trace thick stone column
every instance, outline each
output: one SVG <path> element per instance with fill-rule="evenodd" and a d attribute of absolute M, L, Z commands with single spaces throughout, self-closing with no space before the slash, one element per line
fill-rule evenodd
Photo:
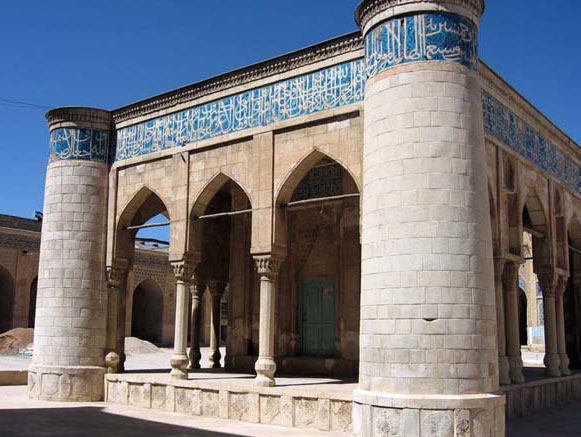
<path fill-rule="evenodd" d="M 125 342 L 125 329 L 126 293 L 128 269 L 126 266 L 111 266 L 107 268 L 107 275 L 109 291 L 108 298 L 107 348 L 109 352 L 106 356 L 107 373 L 118 373 L 124 371 L 124 365 L 126 358 L 124 350 Z"/>
<path fill-rule="evenodd" d="M 226 283 L 221 281 L 208 281 L 208 287 L 210 292 L 212 305 L 211 312 L 210 350 L 209 353 L 209 363 L 211 368 L 221 368 L 220 338 L 221 322 L 221 300 L 225 291 Z"/>
<path fill-rule="evenodd" d="M 495 259 L 494 274 L 495 282 L 496 304 L 497 336 L 499 360 L 499 381 L 501 385 L 509 385 L 511 381 L 509 373 L 510 369 L 509 361 L 507 356 L 505 322 L 504 295 L 504 290 L 502 278 L 504 270 L 505 260 L 501 258 Z"/>
<path fill-rule="evenodd" d="M 86 108 L 60 108 L 47 113 L 50 132 L 50 159 L 47 170 L 39 267 L 38 288 L 33 360 L 29 370 L 29 394 L 32 399 L 67 401 L 98 401 L 103 399 L 103 376 L 105 372 L 107 301 L 107 281 L 105 275 L 106 218 L 111 115 L 108 111 Z"/>
<path fill-rule="evenodd" d="M 198 278 L 195 278 L 191 287 L 191 293 L 192 303 L 191 307 L 190 338 L 190 350 L 189 354 L 190 364 L 190 369 L 200 369 L 200 362 L 201 358 L 200 345 L 201 316 L 202 308 L 201 301 L 207 284 L 202 280 Z"/>
<path fill-rule="evenodd" d="M 504 435 L 504 398 L 492 393 L 498 390 L 498 359 L 492 242 L 487 182 L 482 111 L 477 52 L 478 24 L 484 7 L 483 0 L 364 0 L 355 13 L 364 34 L 367 81 L 365 85 L 362 211 L 362 273 L 359 388 L 354 394 L 353 427 L 355 436 L 399 435 L 422 436 L 452 437 L 460 431 L 465 435 Z"/>
<path fill-rule="evenodd" d="M 560 361 L 558 353 L 556 301 L 556 293 L 559 281 L 558 277 L 554 273 L 538 274 L 539 285 L 540 284 L 543 296 L 544 323 L 545 337 L 545 355 L 544 362 L 546 369 L 547 376 L 556 377 L 561 376 L 560 365 Z"/>
<path fill-rule="evenodd" d="M 504 274 L 504 290 L 506 345 L 507 353 L 510 369 L 510 379 L 513 384 L 520 384 L 525 382 L 523 371 L 523 364 L 521 350 L 519 331 L 519 309 L 518 305 L 519 293 L 519 287 L 518 283 L 520 263 L 511 261 L 505 263 Z"/>
<path fill-rule="evenodd" d="M 277 289 L 276 282 L 281 263 L 280 259 L 271 254 L 254 256 L 255 263 L 260 280 L 259 352 L 259 356 L 255 365 L 255 369 L 257 374 L 255 384 L 260 386 L 269 387 L 275 386 L 275 382 L 274 375 L 276 371 L 276 365 L 274 357 L 275 331 L 276 327 L 275 310 L 277 295 Z"/>
<path fill-rule="evenodd" d="M 178 261 L 172 262 L 173 267 L 177 282 L 176 287 L 176 303 L 175 324 L 174 351 L 170 361 L 172 369 L 170 374 L 175 378 L 180 379 L 187 379 L 188 374 L 187 369 L 189 360 L 187 354 L 187 341 L 189 290 L 195 265 L 193 261 L 185 259 Z"/>
<path fill-rule="evenodd" d="M 560 361 L 559 368 L 562 376 L 567 376 L 571 375 L 569 367 L 570 361 L 566 349 L 566 341 L 564 303 L 564 295 L 568 280 L 567 276 L 559 276 L 559 279 L 556 290 L 555 302 L 556 306 L 557 330 L 557 342 L 559 361 Z"/>

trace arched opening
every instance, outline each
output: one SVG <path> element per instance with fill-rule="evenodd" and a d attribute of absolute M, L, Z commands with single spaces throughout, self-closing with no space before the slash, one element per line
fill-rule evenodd
<path fill-rule="evenodd" d="M 570 276 L 564 296 L 564 311 L 565 329 L 566 351 L 570 361 L 570 369 L 581 369 L 581 226 L 578 219 L 574 218 L 569 224 L 568 235 L 568 246 L 569 266 Z"/>
<path fill-rule="evenodd" d="M 252 222 L 252 207 L 250 198 L 242 187 L 232 179 L 220 172 L 200 193 L 191 211 L 190 250 L 200 255 L 200 261 L 195 276 L 202 291 L 201 306 L 197 314 L 201 331 L 197 334 L 202 344 L 209 345 L 208 360 L 210 367 L 225 367 L 230 370 L 248 371 L 253 368 L 255 354 L 258 350 L 258 326 L 259 308 L 258 281 L 255 280 L 254 265 L 250 253 Z M 207 360 L 202 352 L 202 365 Z"/>
<path fill-rule="evenodd" d="M 30 292 L 29 306 L 28 327 L 30 328 L 34 328 L 35 324 L 36 303 L 37 299 L 37 289 L 38 279 L 36 276 L 31 283 Z"/>
<path fill-rule="evenodd" d="M 170 268 L 168 263 L 170 231 L 170 216 L 167 206 L 156 193 L 147 187 L 142 187 L 125 207 L 117 222 L 113 264 L 129 270 L 127 278 L 121 286 L 122 291 L 120 295 L 112 294 L 116 299 L 110 300 L 108 312 L 117 316 L 109 319 L 108 338 L 116 339 L 116 349 L 123 353 L 126 334 L 139 336 L 143 340 L 170 345 L 173 341 L 173 332 L 164 329 L 166 317 L 171 317 L 166 309 L 172 302 L 165 302 L 163 289 L 157 283 L 163 283 L 165 271 Z M 156 259 L 155 266 L 147 268 L 147 260 L 152 257 Z M 161 270 L 161 277 L 158 282 L 146 280 L 153 277 L 157 279 L 158 270 Z M 132 288 L 136 289 L 134 293 L 130 293 Z M 156 304 L 150 305 L 151 300 Z"/>
<path fill-rule="evenodd" d="M 12 327 L 14 300 L 14 282 L 10 273 L 0 265 L 0 333 L 10 330 Z"/>
<path fill-rule="evenodd" d="M 163 311 L 163 292 L 156 282 L 148 278 L 136 287 L 133 294 L 132 305 L 132 313 L 131 336 L 146 340 L 159 345 L 162 341 Z"/>
<path fill-rule="evenodd" d="M 548 241 L 547 222 L 545 213 L 540 198 L 533 190 L 527 195 L 522 211 L 522 246 L 521 253 L 524 259 L 524 263 L 521 267 L 519 273 L 519 280 L 522 284 L 521 289 L 525 290 L 519 302 L 519 332 L 522 346 L 527 346 L 525 352 L 541 353 L 545 351 L 544 305 L 542 292 L 537 273 L 548 270 L 547 266 L 550 264 L 550 245 Z M 541 365 L 539 355 L 533 355 L 535 366 Z"/>
<path fill-rule="evenodd" d="M 336 161 L 320 152 L 315 151 L 302 161 L 289 176 L 280 191 L 277 201 L 280 219 L 284 221 L 284 239 L 287 249 L 287 257 L 280 274 L 279 305 L 289 309 L 279 315 L 279 326 L 282 331 L 278 343 L 278 353 L 285 358 L 286 367 L 284 371 L 295 371 L 300 368 L 303 372 L 332 373 L 345 376 L 358 373 L 359 312 L 352 310 L 360 305 L 360 272 L 361 252 L 359 234 L 359 191 L 356 182 L 346 169 Z"/>

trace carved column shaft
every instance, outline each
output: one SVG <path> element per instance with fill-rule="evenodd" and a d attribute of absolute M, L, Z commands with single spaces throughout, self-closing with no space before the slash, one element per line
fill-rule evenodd
<path fill-rule="evenodd" d="M 524 376 L 522 371 L 523 365 L 521 353 L 519 330 L 518 291 L 519 293 L 518 280 L 519 270 L 520 264 L 513 262 L 506 262 L 504 270 L 504 282 L 505 292 L 504 299 L 505 309 L 506 351 L 510 367 L 509 374 L 512 383 L 519 384 L 524 382 Z"/>
<path fill-rule="evenodd" d="M 202 309 L 201 301 L 206 287 L 206 283 L 199 279 L 195 279 L 191 288 L 191 295 L 192 299 L 190 333 L 190 352 L 189 356 L 190 362 L 190 369 L 199 369 L 201 357 L 200 346 L 201 315 Z"/>
<path fill-rule="evenodd" d="M 208 284 L 211 296 L 211 322 L 210 343 L 209 362 L 211 368 L 220 368 L 221 366 L 220 340 L 221 318 L 221 300 L 224 294 L 226 283 L 219 281 L 210 281 Z"/>
<path fill-rule="evenodd" d="M 109 352 L 106 357 L 107 369 L 108 373 L 117 373 L 124 371 L 124 364 L 126 357 L 124 352 L 125 334 L 126 293 L 128 269 L 124 267 L 114 267 L 107 267 L 108 290 L 109 288 L 108 299 L 107 346 Z"/>
<path fill-rule="evenodd" d="M 275 385 L 274 375 L 276 371 L 276 364 L 274 359 L 275 319 L 275 310 L 277 294 L 276 282 L 281 262 L 281 260 L 270 255 L 254 256 L 258 274 L 260 278 L 260 306 L 259 345 L 259 356 L 254 368 L 257 372 L 256 385 L 269 387 Z"/>
<path fill-rule="evenodd" d="M 537 275 L 542 290 L 543 296 L 544 325 L 545 333 L 545 356 L 544 361 L 546 369 L 547 376 L 557 377 L 561 375 L 560 366 L 560 361 L 558 353 L 556 299 L 556 292 L 558 285 L 558 279 L 553 273 Z"/>
<path fill-rule="evenodd" d="M 193 261 L 186 260 L 177 261 L 172 263 L 177 282 L 176 287 L 176 306 L 175 323 L 174 352 L 171 358 L 171 367 L 172 365 L 171 375 L 176 378 L 181 379 L 187 379 L 187 368 L 188 364 L 187 349 L 188 309 L 189 288 L 192 278 L 193 270 L 195 266 Z"/>
<path fill-rule="evenodd" d="M 557 342 L 558 354 L 560 363 L 559 368 L 562 376 L 566 376 L 570 375 L 569 365 L 570 361 L 567 354 L 566 347 L 566 341 L 564 303 L 564 295 L 567 284 L 568 278 L 564 276 L 560 276 L 556 291 L 555 302 L 556 306 L 557 328 Z"/>
<path fill-rule="evenodd" d="M 499 381 L 501 385 L 510 385 L 510 366 L 507 355 L 506 342 L 505 320 L 504 297 L 504 289 L 502 279 L 504 270 L 505 260 L 503 259 L 495 259 L 495 289 L 496 301 L 497 323 L 498 354 L 499 356 Z"/>

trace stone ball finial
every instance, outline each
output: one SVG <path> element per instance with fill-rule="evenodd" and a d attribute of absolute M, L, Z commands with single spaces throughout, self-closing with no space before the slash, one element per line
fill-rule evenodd
<path fill-rule="evenodd" d="M 395 16 L 417 12 L 430 12 L 450 13 L 463 16 L 471 20 L 477 25 L 484 11 L 485 5 L 485 0 L 362 0 L 355 10 L 355 20 L 365 34 L 372 27 L 379 22 Z M 379 20 L 375 19 L 380 16 Z"/>
<path fill-rule="evenodd" d="M 107 368 L 107 373 L 113 374 L 119 372 L 120 356 L 115 352 L 110 352 L 106 355 L 105 360 L 105 361 Z"/>

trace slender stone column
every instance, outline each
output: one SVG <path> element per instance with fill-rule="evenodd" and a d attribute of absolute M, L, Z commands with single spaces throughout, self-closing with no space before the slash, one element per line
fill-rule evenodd
<path fill-rule="evenodd" d="M 176 304 L 175 323 L 174 352 L 171 358 L 171 374 L 174 378 L 181 379 L 187 379 L 187 368 L 188 364 L 187 349 L 188 311 L 189 288 L 192 278 L 193 270 L 195 266 L 193 262 L 188 260 L 180 260 L 172 263 L 177 282 L 176 287 Z"/>
<path fill-rule="evenodd" d="M 557 286 L 555 299 L 556 307 L 557 329 L 557 336 L 558 354 L 560 362 L 560 371 L 562 376 L 569 376 L 571 373 L 569 369 L 570 360 L 569 360 L 566 349 L 566 338 L 564 312 L 564 295 L 568 279 L 566 276 L 560 276 Z"/>
<path fill-rule="evenodd" d="M 206 287 L 206 283 L 203 280 L 196 278 L 193 282 L 190 290 L 192 299 L 190 331 L 190 351 L 189 355 L 190 363 L 190 369 L 200 369 L 200 362 L 201 358 L 200 345 L 201 316 L 202 308 L 201 301 Z"/>
<path fill-rule="evenodd" d="M 209 281 L 208 286 L 211 296 L 211 301 L 212 305 L 211 312 L 211 324 L 210 341 L 209 362 L 211 368 L 220 368 L 221 366 L 220 340 L 221 320 L 221 300 L 224 294 L 226 283 L 219 281 Z"/>
<path fill-rule="evenodd" d="M 33 360 L 29 370 L 30 398 L 61 401 L 98 401 L 103 399 L 104 390 L 105 356 L 107 352 L 107 281 L 105 273 L 106 218 L 111 115 L 108 111 L 86 108 L 61 108 L 47 112 L 50 134 L 50 159 L 47 169 L 38 281 L 38 303 L 35 322 Z"/>
<path fill-rule="evenodd" d="M 124 350 L 125 342 L 125 320 L 127 279 L 128 271 L 127 267 L 111 266 L 107 268 L 107 274 L 109 291 L 108 298 L 108 310 L 107 343 L 110 352 L 106 355 L 107 373 L 118 373 L 124 371 L 124 365 L 126 358 Z"/>
<path fill-rule="evenodd" d="M 541 288 L 543 296 L 544 321 L 545 333 L 545 355 L 544 362 L 546 369 L 547 376 L 556 377 L 561 376 L 560 365 L 560 361 L 558 353 L 556 301 L 556 292 L 559 280 L 555 274 L 549 273 L 547 274 L 539 274 L 538 278 Z"/>
<path fill-rule="evenodd" d="M 277 296 L 277 292 L 276 281 L 281 263 L 280 259 L 271 254 L 254 256 L 255 262 L 258 274 L 260 278 L 260 314 L 259 337 L 259 356 L 255 365 L 255 369 L 257 374 L 255 384 L 259 386 L 270 387 L 275 386 L 275 382 L 274 375 L 277 367 L 274 358 L 275 330 L 276 326 L 275 313 L 275 308 Z"/>
<path fill-rule="evenodd" d="M 508 359 L 510 367 L 509 373 L 512 384 L 520 384 L 525 382 L 523 371 L 523 364 L 521 350 L 519 331 L 519 317 L 518 306 L 519 290 L 518 283 L 520 263 L 510 261 L 505 263 L 504 274 L 504 300 L 506 339 L 506 346 Z"/>
<path fill-rule="evenodd" d="M 505 322 L 504 295 L 504 289 L 502 280 L 505 262 L 507 260 L 500 258 L 495 260 L 494 278 L 495 276 L 496 308 L 497 332 L 497 337 L 499 357 L 499 381 L 501 385 L 510 385 L 510 364 L 507 356 Z"/>

